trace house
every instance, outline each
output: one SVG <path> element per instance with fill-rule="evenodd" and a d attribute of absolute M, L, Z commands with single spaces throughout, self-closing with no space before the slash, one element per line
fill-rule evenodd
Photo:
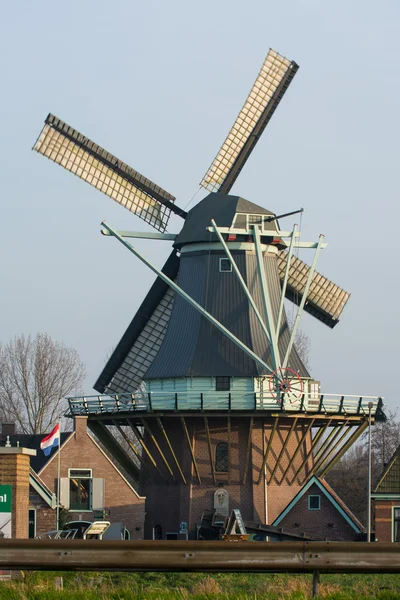
<path fill-rule="evenodd" d="M 77 416 L 74 420 L 74 432 L 61 434 L 60 466 L 60 503 L 68 512 L 62 511 L 62 520 L 71 521 L 92 521 L 99 518 L 105 513 L 110 523 L 122 523 L 129 532 L 131 539 L 143 539 L 145 509 L 145 498 L 140 496 L 128 479 L 111 459 L 87 429 L 85 417 Z M 34 537 L 47 531 L 56 529 L 56 502 L 58 467 L 58 449 L 53 450 L 47 458 L 39 448 L 44 435 L 28 435 L 16 434 L 14 428 L 9 424 L 3 424 L 0 439 L 0 447 L 8 444 L 32 449 L 37 451 L 36 456 L 32 456 L 29 478 L 29 537 Z"/>
<path fill-rule="evenodd" d="M 313 475 L 271 525 L 293 530 L 297 529 L 321 540 L 342 541 L 359 541 L 365 533 L 365 528 L 324 479 Z"/>
<path fill-rule="evenodd" d="M 371 496 L 375 510 L 375 536 L 378 541 L 383 542 L 400 542 L 400 445 L 385 468 Z"/>

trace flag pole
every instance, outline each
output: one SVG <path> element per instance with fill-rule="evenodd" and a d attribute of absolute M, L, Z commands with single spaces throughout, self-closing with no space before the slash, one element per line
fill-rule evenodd
<path fill-rule="evenodd" d="M 57 484 L 57 494 L 56 517 L 56 529 L 59 530 L 60 512 L 60 479 L 61 457 L 61 421 L 59 421 L 59 440 L 58 461 Z"/>

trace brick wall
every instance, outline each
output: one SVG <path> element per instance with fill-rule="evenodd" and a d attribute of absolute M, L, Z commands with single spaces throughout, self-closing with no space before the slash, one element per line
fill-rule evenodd
<path fill-rule="evenodd" d="M 358 534 L 351 526 L 323 493 L 317 485 L 313 484 L 305 494 L 299 500 L 286 516 L 279 523 L 279 527 L 281 527 L 301 532 L 305 532 L 322 540 L 327 539 L 334 541 L 350 541 L 357 540 Z M 320 510 L 310 510 L 308 504 L 308 499 L 309 495 L 316 495 L 320 496 L 321 503 Z"/>
<path fill-rule="evenodd" d="M 0 448 L 0 484 L 12 486 L 12 538 L 28 538 L 28 519 L 29 497 L 29 482 L 30 456 L 35 452 L 24 448 Z"/>
<path fill-rule="evenodd" d="M 151 537 L 154 525 L 161 525 L 164 534 L 168 531 L 176 532 L 181 521 L 188 522 L 191 538 L 195 533 L 195 529 L 205 508 L 212 508 L 214 493 L 218 487 L 223 487 L 229 494 L 229 510 L 239 507 L 245 520 L 271 523 L 282 511 L 299 490 L 312 465 L 312 459 L 308 460 L 305 470 L 296 477 L 296 473 L 310 449 L 311 436 L 307 435 L 301 443 L 305 429 L 301 422 L 295 427 L 280 461 L 281 465 L 271 478 L 293 420 L 280 418 L 278 427 L 273 438 L 265 468 L 266 479 L 263 474 L 259 483 L 259 476 L 274 421 L 270 419 L 254 418 L 251 439 L 251 444 L 247 476 L 244 481 L 250 422 L 250 416 L 230 417 L 231 437 L 230 472 L 216 473 L 214 484 L 208 441 L 204 419 L 199 416 L 185 419 L 201 482 L 199 483 L 192 460 L 189 447 L 180 417 L 163 417 L 162 422 L 174 452 L 186 479 L 186 486 L 183 482 L 164 437 L 155 421 L 149 420 L 153 434 L 173 470 L 177 483 L 173 482 L 150 436 L 146 435 L 146 443 L 162 475 L 145 458 L 146 470 L 142 469 L 141 493 L 146 496 L 146 512 L 145 537 Z M 228 417 L 209 417 L 208 421 L 210 436 L 212 459 L 215 462 L 215 450 L 218 442 L 228 442 Z M 291 465 L 289 464 L 299 446 L 298 451 Z"/>
<path fill-rule="evenodd" d="M 395 506 L 400 507 L 400 498 L 396 500 L 381 500 L 377 499 L 374 501 L 375 509 L 375 536 L 379 542 L 392 542 L 392 508 Z"/>
<path fill-rule="evenodd" d="M 36 513 L 36 536 L 48 531 L 55 530 L 56 528 L 56 509 L 51 509 L 48 505 L 36 492 L 31 489 L 29 499 L 29 509 L 35 509 Z"/>
<path fill-rule="evenodd" d="M 122 522 L 129 530 L 131 534 L 131 539 L 143 539 L 145 500 L 137 494 L 100 449 L 92 437 L 87 431 L 87 417 L 75 417 L 75 431 L 61 449 L 61 477 L 68 477 L 68 469 L 92 469 L 92 478 L 103 478 L 105 482 L 105 509 L 111 511 L 108 519 L 112 522 Z M 55 453 L 53 458 L 43 469 L 39 475 L 50 489 L 56 493 L 57 477 L 57 454 Z M 91 520 L 95 518 L 93 512 L 83 512 L 70 511 L 70 520 Z"/>

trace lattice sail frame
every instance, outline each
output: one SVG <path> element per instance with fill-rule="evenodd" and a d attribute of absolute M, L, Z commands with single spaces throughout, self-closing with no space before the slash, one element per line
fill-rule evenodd
<path fill-rule="evenodd" d="M 160 231 L 165 231 L 171 211 L 162 201 L 174 202 L 176 198 L 102 148 L 53 115 L 49 115 L 33 149 L 82 179 L 120 204 Z"/>
<path fill-rule="evenodd" d="M 339 318 L 350 296 L 350 294 L 318 272 L 314 272 L 307 298 L 307 312 L 313 312 L 309 305 L 311 303 L 321 311 L 326 314 L 326 323 L 332 327 L 339 321 Z M 296 301 L 296 297 L 301 298 L 310 268 L 311 267 L 295 256 L 292 256 L 289 270 L 287 295 L 291 300 Z M 283 250 L 278 253 L 278 268 L 281 280 L 283 280 L 288 257 L 287 251 Z M 324 322 L 322 315 L 316 317 Z"/>
<path fill-rule="evenodd" d="M 202 187 L 212 192 L 221 191 L 228 193 L 244 164 L 269 121 L 298 69 L 298 65 L 270 49 L 253 86 L 234 124 L 217 155 L 200 183 Z M 232 173 L 231 182 L 222 190 L 223 185 L 230 173 Z M 246 152 L 239 166 L 235 164 L 242 152 Z M 252 136 L 255 136 L 251 144 L 247 144 Z"/>

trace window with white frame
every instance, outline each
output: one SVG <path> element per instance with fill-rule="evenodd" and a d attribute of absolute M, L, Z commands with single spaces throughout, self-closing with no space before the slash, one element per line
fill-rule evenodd
<path fill-rule="evenodd" d="M 70 510 L 81 511 L 88 511 L 92 510 L 92 469 L 69 469 L 69 506 Z"/>
<path fill-rule="evenodd" d="M 392 517 L 392 541 L 395 542 L 400 542 L 400 506 L 395 506 L 394 508 L 393 506 Z"/>
<path fill-rule="evenodd" d="M 80 512 L 89 511 L 100 511 L 105 509 L 105 482 L 103 478 L 93 477 L 92 469 L 76 468 L 70 468 L 68 471 L 68 477 L 62 477 L 60 480 L 60 502 L 63 507 L 72 511 Z"/>
<path fill-rule="evenodd" d="M 232 265 L 229 259 L 227 258 L 220 258 L 219 263 L 219 271 L 222 272 L 232 272 Z"/>

